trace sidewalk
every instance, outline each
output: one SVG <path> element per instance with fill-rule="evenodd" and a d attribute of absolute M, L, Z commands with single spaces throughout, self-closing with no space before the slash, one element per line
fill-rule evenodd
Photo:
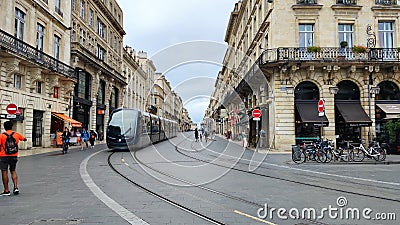
<path fill-rule="evenodd" d="M 275 149 L 270 149 L 262 148 L 257 150 L 257 149 L 251 146 L 252 147 L 247 147 L 248 151 L 249 150 L 257 151 L 258 153 L 267 154 L 291 154 L 291 150 L 283 151 L 279 151 Z M 220 134 L 216 134 L 216 137 L 218 137 L 225 140 L 236 144 L 242 147 L 243 147 L 243 145 L 242 141 L 235 141 L 231 139 L 229 140 L 226 139 L 225 135 Z"/>
<path fill-rule="evenodd" d="M 19 157 L 24 157 L 29 156 L 46 153 L 59 151 L 61 154 L 62 148 L 60 147 L 52 147 L 44 148 L 36 147 L 38 148 L 34 148 L 27 150 L 28 149 L 19 150 Z M 74 145 L 69 147 L 69 150 L 77 149 L 79 148 L 80 150 L 81 146 L 79 145 Z M 96 141 L 95 144 L 96 145 L 105 143 L 105 141 Z"/>

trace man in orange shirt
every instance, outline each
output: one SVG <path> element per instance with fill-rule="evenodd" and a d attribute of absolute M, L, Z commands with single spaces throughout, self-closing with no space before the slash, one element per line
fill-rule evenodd
<path fill-rule="evenodd" d="M 18 152 L 11 154 L 6 154 L 6 145 L 7 135 L 11 135 L 15 140 L 17 147 L 20 140 L 21 141 L 26 141 L 27 139 L 19 133 L 12 131 L 13 123 L 10 121 L 6 121 L 4 124 L 4 129 L 7 131 L 1 134 L 0 135 L 0 167 L 2 175 L 2 179 L 4 190 L 0 194 L 0 196 L 10 196 L 9 186 L 8 169 L 10 170 L 11 176 L 14 186 L 13 192 L 15 196 L 19 194 L 18 183 L 18 179 L 16 171 L 16 166 L 18 159 Z"/>

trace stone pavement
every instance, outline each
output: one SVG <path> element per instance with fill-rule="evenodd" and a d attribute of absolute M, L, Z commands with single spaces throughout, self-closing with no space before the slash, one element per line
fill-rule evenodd
<path fill-rule="evenodd" d="M 24 157 L 34 155 L 47 153 L 51 152 L 55 152 L 60 151 L 61 153 L 61 147 L 55 147 L 43 148 L 37 147 L 39 148 L 33 148 L 26 150 L 27 149 L 21 150 L 19 152 L 19 157 Z M 69 150 L 76 149 L 80 148 L 82 146 L 78 145 L 72 145 L 74 146 L 70 146 Z M 105 141 L 96 141 L 95 144 L 96 145 L 105 143 Z"/>

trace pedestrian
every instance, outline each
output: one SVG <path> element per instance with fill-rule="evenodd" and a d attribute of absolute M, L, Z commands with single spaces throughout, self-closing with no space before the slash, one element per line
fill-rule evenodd
<path fill-rule="evenodd" d="M 62 152 L 63 154 L 67 153 L 67 152 L 70 142 L 71 133 L 67 127 L 65 127 L 64 131 L 61 136 L 62 136 L 62 143 L 63 141 L 62 148 Z"/>
<path fill-rule="evenodd" d="M 94 147 L 94 143 L 97 137 L 96 133 L 92 130 L 90 132 L 90 136 L 89 140 L 92 150 Z"/>
<path fill-rule="evenodd" d="M 205 141 L 207 142 L 209 136 L 209 132 L 207 131 L 204 132 Z"/>
<path fill-rule="evenodd" d="M 199 138 L 199 133 L 197 128 L 195 128 L 195 133 L 194 131 L 195 138 L 195 142 L 198 142 Z"/>
<path fill-rule="evenodd" d="M 246 150 L 248 143 L 248 137 L 246 132 L 244 130 L 242 133 L 242 144 L 243 150 Z"/>
<path fill-rule="evenodd" d="M 202 132 L 199 133 L 199 139 L 201 143 L 202 141 Z"/>
<path fill-rule="evenodd" d="M 262 128 L 259 133 L 260 137 L 260 141 L 259 146 L 260 148 L 264 148 L 266 144 L 266 133 Z"/>
<path fill-rule="evenodd" d="M 0 166 L 2 175 L 2 179 L 4 190 L 0 194 L 0 196 L 10 196 L 8 170 L 9 170 L 11 174 L 11 178 L 14 186 L 13 192 L 14 196 L 19 194 L 18 181 L 18 177 L 16 171 L 16 166 L 18 159 L 18 145 L 19 141 L 28 141 L 25 137 L 19 133 L 12 130 L 13 124 L 11 121 L 6 121 L 4 124 L 4 128 L 6 131 L 0 135 Z"/>
<path fill-rule="evenodd" d="M 85 144 L 87 149 L 89 146 L 88 147 L 88 143 L 90 136 L 89 132 L 84 128 L 83 129 L 81 133 L 82 142 L 81 143 L 81 151 L 85 150 L 84 149 Z"/>

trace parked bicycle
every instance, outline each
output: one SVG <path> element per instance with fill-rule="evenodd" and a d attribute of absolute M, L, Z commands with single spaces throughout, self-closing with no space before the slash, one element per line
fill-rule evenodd
<path fill-rule="evenodd" d="M 343 146 L 343 143 L 340 147 L 336 148 L 335 147 L 335 142 L 334 144 L 333 140 L 327 140 L 323 142 L 322 147 L 323 145 L 323 150 L 327 156 L 327 161 L 325 162 L 337 161 L 341 161 L 350 162 L 351 160 L 351 155 L 350 157 L 351 151 L 348 147 Z"/>
<path fill-rule="evenodd" d="M 355 146 L 353 147 L 351 157 L 352 155 L 352 160 L 356 162 L 361 162 L 366 158 L 364 157 L 371 158 L 372 158 L 377 161 L 384 161 L 386 158 L 386 149 L 380 147 L 379 142 L 373 141 L 367 149 L 364 147 L 363 143 L 360 143 L 359 146 Z"/>

